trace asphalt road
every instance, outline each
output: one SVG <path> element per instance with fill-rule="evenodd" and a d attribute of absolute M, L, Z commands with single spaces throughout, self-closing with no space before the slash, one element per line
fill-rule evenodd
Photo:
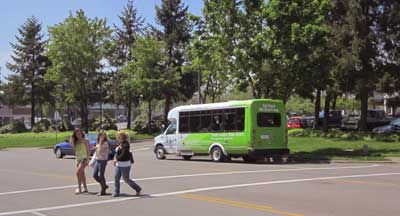
<path fill-rule="evenodd" d="M 157 160 L 153 154 L 151 142 L 140 142 L 133 145 L 135 160 L 133 168 L 133 176 L 143 188 L 143 195 L 139 197 L 125 184 L 121 184 L 121 196 L 117 198 L 110 197 L 113 187 L 113 165 L 109 163 L 105 174 L 110 188 L 107 196 L 97 197 L 99 187 L 92 178 L 92 168 L 86 168 L 89 184 L 89 194 L 75 195 L 75 158 L 55 159 L 51 149 L 10 149 L 0 151 L 0 215 L 36 215 L 43 216 L 112 215 L 189 215 L 193 216 L 216 215 L 235 215 L 320 216 L 334 215 L 343 216 L 353 216 L 357 215 L 368 216 L 398 216 L 400 211 L 400 164 L 340 164 L 248 164 L 238 161 L 227 163 L 215 163 L 206 158 L 196 158 L 191 161 L 185 161 L 177 157 L 170 157 L 166 160 Z"/>

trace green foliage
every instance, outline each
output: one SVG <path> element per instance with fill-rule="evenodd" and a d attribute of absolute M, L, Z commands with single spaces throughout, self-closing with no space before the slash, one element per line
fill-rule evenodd
<path fill-rule="evenodd" d="M 289 113 L 289 111 L 299 112 L 302 114 L 309 114 L 313 113 L 314 109 L 314 106 L 311 100 L 309 99 L 305 99 L 298 96 L 293 96 L 287 101 L 286 105 L 286 109 Z"/>
<path fill-rule="evenodd" d="M 49 37 L 48 54 L 51 61 L 52 65 L 46 77 L 47 80 L 51 80 L 57 83 L 59 87 L 59 91 L 57 91 L 58 97 L 72 103 L 79 103 L 82 126 L 84 130 L 88 130 L 88 110 L 89 98 L 96 93 L 95 90 L 98 85 L 97 81 L 98 71 L 102 66 L 102 62 L 106 53 L 106 48 L 109 44 L 110 30 L 106 25 L 106 20 L 97 18 L 91 19 L 85 16 L 83 10 L 78 10 L 75 16 L 70 14 L 63 22 L 49 28 Z"/>
<path fill-rule="evenodd" d="M 356 131 L 346 132 L 338 130 L 332 130 L 326 133 L 319 130 L 303 129 L 296 129 L 292 130 L 289 130 L 288 135 L 291 137 L 318 137 L 337 140 L 350 141 L 364 141 L 387 142 L 400 142 L 400 135 L 398 134 L 373 134 L 364 132 L 360 132 Z"/>
<path fill-rule="evenodd" d="M 0 130 L 0 134 L 11 133 L 22 133 L 27 131 L 27 130 L 23 122 L 17 121 L 15 121 L 7 125 L 1 127 Z"/>

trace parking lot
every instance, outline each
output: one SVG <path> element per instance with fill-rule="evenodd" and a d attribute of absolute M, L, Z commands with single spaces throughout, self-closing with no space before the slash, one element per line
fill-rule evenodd
<path fill-rule="evenodd" d="M 100 197 L 95 195 L 100 188 L 91 177 L 92 168 L 86 169 L 89 182 L 89 194 L 75 195 L 75 158 L 55 159 L 51 149 L 8 149 L 0 151 L 0 215 L 75 215 L 190 215 L 194 216 L 207 215 L 281 215 L 288 216 L 361 215 L 366 216 L 387 215 L 399 215 L 400 185 L 400 168 L 399 164 L 343 163 L 317 164 L 246 164 L 239 160 L 228 163 L 215 163 L 206 158 L 195 158 L 191 161 L 185 161 L 177 157 L 170 157 L 166 160 L 155 160 L 151 141 L 133 143 L 135 162 L 133 169 L 134 177 L 143 189 L 143 195 L 139 197 L 134 196 L 134 192 L 123 183 L 121 190 L 122 196 L 115 198 L 111 197 L 113 186 L 113 166 L 110 162 L 105 173 L 110 189 L 107 191 L 109 195 Z"/>

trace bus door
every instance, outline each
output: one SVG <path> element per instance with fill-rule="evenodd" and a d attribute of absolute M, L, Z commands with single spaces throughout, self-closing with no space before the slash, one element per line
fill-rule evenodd
<path fill-rule="evenodd" d="M 173 121 L 167 129 L 165 134 L 166 138 L 166 142 L 165 149 L 169 154 L 172 153 L 176 153 L 177 151 L 177 141 L 178 143 L 177 134 L 177 128 L 176 121 Z"/>

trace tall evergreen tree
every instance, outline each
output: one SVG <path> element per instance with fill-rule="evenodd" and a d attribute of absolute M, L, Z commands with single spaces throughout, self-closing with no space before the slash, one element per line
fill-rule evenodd
<path fill-rule="evenodd" d="M 168 121 L 167 118 L 168 113 L 173 100 L 178 98 L 185 99 L 190 98 L 196 90 L 193 86 L 194 84 L 194 73 L 184 73 L 181 66 L 185 63 L 184 53 L 185 47 L 186 47 L 190 38 L 190 30 L 191 32 L 189 21 L 188 7 L 183 4 L 180 0 L 162 0 L 161 7 L 156 6 L 157 21 L 163 28 L 160 36 L 164 42 L 166 47 L 166 54 L 168 58 L 165 71 L 163 72 L 168 75 L 165 77 L 170 77 L 172 79 L 166 81 L 163 86 L 162 91 L 165 100 L 164 113 L 164 126 L 167 126 Z"/>
<path fill-rule="evenodd" d="M 113 46 L 111 50 L 111 54 L 109 59 L 112 66 L 116 67 L 116 71 L 114 75 L 113 79 L 115 79 L 117 84 L 114 89 L 113 95 L 115 100 L 119 103 L 126 105 L 128 109 L 128 113 L 127 120 L 128 118 L 127 128 L 130 129 L 131 127 L 131 122 L 132 104 L 135 102 L 138 95 L 133 86 L 131 82 L 123 82 L 123 80 L 131 79 L 133 77 L 126 77 L 134 73 L 122 73 L 120 70 L 130 62 L 136 62 L 136 57 L 132 54 L 132 49 L 135 44 L 137 40 L 137 37 L 141 35 L 143 30 L 144 20 L 141 16 L 138 15 L 137 10 L 134 6 L 132 1 L 128 1 L 127 5 L 124 8 L 122 15 L 118 16 L 122 25 L 121 27 L 115 26 L 115 34 L 113 37 Z"/>
<path fill-rule="evenodd" d="M 381 64 L 379 56 L 380 43 L 379 42 L 379 36 L 381 32 L 379 17 L 382 11 L 382 4 L 383 0 L 336 0 L 332 2 L 334 6 L 333 14 L 335 19 L 333 23 L 333 30 L 337 62 L 336 77 L 340 81 L 342 88 L 345 92 L 353 92 L 357 94 L 361 101 L 361 107 L 360 130 L 364 131 L 367 130 L 367 121 L 368 99 L 369 95 L 376 89 L 378 80 L 382 75 Z"/>
<path fill-rule="evenodd" d="M 50 92 L 46 87 L 44 80 L 44 76 L 49 62 L 46 56 L 44 47 L 46 42 L 43 38 L 44 37 L 41 31 L 42 27 L 40 22 L 32 15 L 18 30 L 20 36 L 16 36 L 17 43 L 11 43 L 11 45 L 14 50 L 13 55 L 11 56 L 13 63 L 7 63 L 7 68 L 16 74 L 8 77 L 8 81 L 11 82 L 10 86 L 15 86 L 16 84 L 20 84 L 24 87 L 24 91 L 15 91 L 13 97 L 18 98 L 28 98 L 31 108 L 31 126 L 33 126 L 35 122 L 35 118 L 37 111 L 37 106 L 38 102 L 43 101 L 44 92 Z M 9 102 L 13 102 L 15 100 L 9 100 Z"/>

